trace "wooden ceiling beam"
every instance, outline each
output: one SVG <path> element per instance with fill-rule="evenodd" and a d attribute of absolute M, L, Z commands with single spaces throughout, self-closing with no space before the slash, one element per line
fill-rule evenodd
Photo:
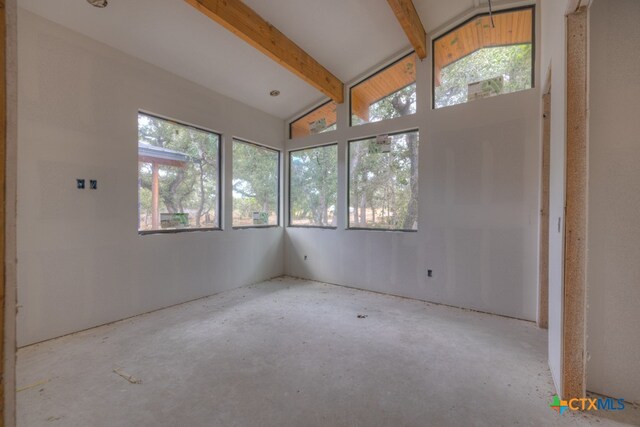
<path fill-rule="evenodd" d="M 251 8 L 239 0 L 184 0 L 189 4 L 248 43 L 280 64 L 329 97 L 337 103 L 342 103 L 344 99 L 344 84 L 313 58 L 276 28 L 261 17 Z"/>
<path fill-rule="evenodd" d="M 426 32 L 419 16 L 412 1 L 413 0 L 387 0 L 390 6 L 414 48 L 419 58 L 422 59 L 426 58 L 428 51 L 428 47 L 426 37 Z"/>

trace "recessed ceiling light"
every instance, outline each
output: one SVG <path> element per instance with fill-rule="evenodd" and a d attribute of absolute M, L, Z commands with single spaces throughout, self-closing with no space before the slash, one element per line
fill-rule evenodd
<path fill-rule="evenodd" d="M 280 91 L 278 90 L 273 90 L 270 92 L 270 96 L 275 97 L 279 96 L 280 95 Z"/>
<path fill-rule="evenodd" d="M 100 8 L 105 8 L 108 4 L 108 0 L 87 0 L 87 2 L 93 6 Z"/>

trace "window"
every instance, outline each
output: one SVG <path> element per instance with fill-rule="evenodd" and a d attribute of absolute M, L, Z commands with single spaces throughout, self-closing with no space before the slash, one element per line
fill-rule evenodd
<path fill-rule="evenodd" d="M 406 231 L 417 230 L 418 212 L 418 151 L 419 135 L 417 130 L 393 135 L 352 141 L 349 144 L 349 228 L 366 229 L 402 230 Z"/>
<path fill-rule="evenodd" d="M 220 135 L 176 122 L 140 113 L 138 117 L 138 198 L 138 228 L 140 232 L 147 232 L 204 229 L 214 229 L 220 226 L 219 216 L 220 172 Z"/>
<path fill-rule="evenodd" d="M 330 145 L 289 152 L 289 225 L 294 226 L 327 227 L 336 227 L 335 213 L 337 197 L 337 145 Z"/>
<path fill-rule="evenodd" d="M 397 117 L 415 114 L 416 110 L 416 65 L 417 57 L 415 53 L 410 54 L 351 88 L 350 93 L 350 120 L 352 126 L 389 119 Z"/>
<path fill-rule="evenodd" d="M 279 224 L 279 151 L 254 144 L 234 139 L 233 144 L 233 227 L 257 227 L 274 226 Z"/>
<path fill-rule="evenodd" d="M 329 101 L 301 117 L 290 123 L 290 139 L 307 136 L 334 130 L 336 129 L 336 111 L 337 105 L 334 101 Z"/>
<path fill-rule="evenodd" d="M 533 87 L 534 57 L 533 35 L 534 21 L 534 7 L 528 7 L 493 13 L 493 27 L 491 17 L 487 14 L 479 15 L 433 41 L 434 62 L 433 78 L 434 90 L 434 109 L 463 103 L 491 96 L 524 90 Z"/>

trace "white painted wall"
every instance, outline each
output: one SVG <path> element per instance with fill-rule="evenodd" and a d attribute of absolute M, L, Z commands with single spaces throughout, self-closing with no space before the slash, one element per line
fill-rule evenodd
<path fill-rule="evenodd" d="M 337 230 L 287 228 L 285 232 L 286 272 L 291 275 L 364 289 L 464 307 L 535 321 L 537 307 L 540 129 L 540 80 L 537 72 L 535 89 L 437 110 L 431 110 L 430 93 L 431 69 L 430 58 L 418 65 L 418 113 L 412 116 L 350 128 L 346 122 L 348 102 L 338 108 L 338 131 L 287 141 L 287 150 L 333 142 L 339 142 L 339 194 Z M 346 152 L 348 139 L 414 128 L 420 131 L 419 228 L 418 233 L 346 230 Z M 427 278 L 427 268 L 434 270 L 434 278 Z"/>
<path fill-rule="evenodd" d="M 598 0 L 593 3 L 590 13 L 590 105 L 589 140 L 588 274 L 587 349 L 589 356 L 587 367 L 587 388 L 592 391 L 640 403 L 640 262 L 640 166 L 640 122 L 637 115 L 640 110 L 640 29 L 640 3 L 636 0 Z"/>
<path fill-rule="evenodd" d="M 565 0 L 541 0 L 542 23 L 541 38 L 541 72 L 545 79 L 550 68 L 551 70 L 551 129 L 550 160 L 549 271 L 549 364 L 557 391 L 562 390 L 561 376 L 562 366 L 563 291 L 564 223 L 565 189 L 566 123 L 566 20 L 565 16 L 569 2 Z"/>
<path fill-rule="evenodd" d="M 20 9 L 19 26 L 18 260 L 18 342 L 21 346 L 280 275 L 283 271 L 283 228 L 233 231 L 228 223 L 225 231 L 139 236 L 137 232 L 137 110 L 141 109 L 202 126 L 222 133 L 227 151 L 234 136 L 282 148 L 284 139 L 283 121 L 205 89 L 171 74 Z M 231 218 L 231 158 L 225 156 L 225 218 Z M 98 179 L 98 191 L 74 189 L 77 177 Z"/>

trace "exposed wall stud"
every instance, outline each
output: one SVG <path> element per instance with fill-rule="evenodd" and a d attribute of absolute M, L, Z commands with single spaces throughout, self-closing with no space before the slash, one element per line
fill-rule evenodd
<path fill-rule="evenodd" d="M 587 25 L 588 14 L 587 8 L 583 7 L 567 17 L 567 108 L 566 187 L 565 244 L 564 275 L 563 339 L 562 370 L 562 399 L 585 397 L 586 392 L 585 378 L 586 370 L 585 331 L 586 307 L 586 246 L 587 184 Z"/>

